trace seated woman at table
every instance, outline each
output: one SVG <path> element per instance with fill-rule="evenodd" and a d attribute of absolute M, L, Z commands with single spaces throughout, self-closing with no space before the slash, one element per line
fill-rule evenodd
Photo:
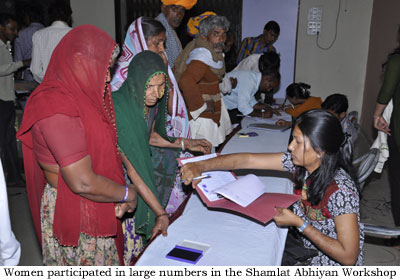
<path fill-rule="evenodd" d="M 304 113 L 295 120 L 292 142 L 288 145 L 288 152 L 282 153 L 258 154 L 233 154 L 220 156 L 209 160 L 193 163 L 188 163 L 181 168 L 182 179 L 188 184 L 203 172 L 210 170 L 263 169 L 286 171 L 294 174 L 294 192 L 301 195 L 301 199 L 293 205 L 293 211 L 276 207 L 279 214 L 274 217 L 275 222 L 280 226 L 295 226 L 302 234 L 304 246 L 308 248 L 314 248 L 318 249 L 318 255 L 312 258 L 311 265 L 363 265 L 363 252 L 364 234 L 359 213 L 359 190 L 357 185 L 355 171 L 351 163 L 352 159 L 351 144 L 349 140 L 343 133 L 340 123 L 337 118 L 330 113 L 322 110 L 312 110 Z M 200 180 L 194 180 L 193 185 L 198 184 Z"/>
<path fill-rule="evenodd" d="M 320 97 L 316 97 L 310 96 L 310 91 L 308 90 L 312 87 L 309 84 L 301 83 L 294 83 L 288 86 L 286 90 L 286 99 L 288 99 L 291 104 L 284 111 L 288 114 L 295 118 L 304 112 L 314 109 L 321 109 L 322 100 Z M 288 126 L 292 125 L 292 122 L 281 119 L 276 122 L 277 125 Z"/>

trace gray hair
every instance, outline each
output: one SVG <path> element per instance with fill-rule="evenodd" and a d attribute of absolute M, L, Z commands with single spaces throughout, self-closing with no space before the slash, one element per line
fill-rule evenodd
<path fill-rule="evenodd" d="M 199 33 L 207 37 L 210 31 L 215 27 L 219 27 L 223 29 L 227 32 L 229 29 L 230 24 L 228 20 L 225 16 L 211 15 L 206 18 L 200 21 L 199 26 Z"/>

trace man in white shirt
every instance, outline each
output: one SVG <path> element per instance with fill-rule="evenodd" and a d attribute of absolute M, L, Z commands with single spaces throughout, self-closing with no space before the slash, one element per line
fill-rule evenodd
<path fill-rule="evenodd" d="M 255 97 L 256 91 L 270 92 L 277 88 L 280 82 L 280 73 L 275 69 L 271 70 L 268 70 L 262 73 L 253 71 L 233 71 L 226 74 L 226 77 L 237 79 L 237 85 L 229 94 L 222 94 L 225 105 L 228 110 L 232 123 L 240 123 L 241 118 L 236 115 L 247 115 L 259 117 L 272 117 L 272 112 L 269 106 L 265 104 L 258 103 Z"/>
<path fill-rule="evenodd" d="M 49 9 L 49 14 L 52 18 L 52 23 L 49 27 L 41 29 L 34 33 L 32 40 L 33 45 L 32 54 L 31 71 L 35 80 L 39 83 L 41 83 L 46 71 L 53 51 L 61 40 L 72 28 L 70 27 L 72 19 L 72 12 L 71 7 L 57 0 Z"/>
<path fill-rule="evenodd" d="M 0 14 L 0 155 L 4 153 L 4 161 L 7 173 L 7 184 L 10 186 L 22 186 L 23 182 L 18 167 L 18 155 L 16 143 L 16 134 L 14 126 L 16 114 L 14 104 L 15 97 L 14 84 L 14 72 L 23 67 L 29 65 L 30 60 L 26 60 L 15 62 L 13 62 L 11 51 L 11 43 L 16 38 L 18 30 L 18 24 L 13 16 L 6 14 Z"/>

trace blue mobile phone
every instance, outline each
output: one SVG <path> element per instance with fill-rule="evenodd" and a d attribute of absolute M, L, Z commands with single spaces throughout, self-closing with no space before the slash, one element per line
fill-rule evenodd
<path fill-rule="evenodd" d="M 203 256 L 203 252 L 202 251 L 189 248 L 176 245 L 166 256 L 166 257 L 172 259 L 185 262 L 194 264 Z"/>

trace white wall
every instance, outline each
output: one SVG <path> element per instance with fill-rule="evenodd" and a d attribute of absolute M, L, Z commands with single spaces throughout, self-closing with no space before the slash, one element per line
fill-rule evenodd
<path fill-rule="evenodd" d="M 341 93 L 347 95 L 349 100 L 349 111 L 356 110 L 360 113 L 362 105 L 369 43 L 369 36 L 372 12 L 373 0 L 301 0 L 300 7 L 296 60 L 295 79 L 296 82 L 305 82 L 311 85 L 311 92 L 313 96 L 319 96 L 323 98 L 334 93 Z M 316 43 L 316 35 L 312 36 L 308 35 L 306 29 L 307 25 L 308 11 L 310 7 L 318 6 L 323 8 L 322 28 L 319 38 L 319 44 L 323 47 L 328 47 L 333 40 L 335 33 L 335 24 L 339 3 L 341 3 L 340 13 L 338 18 L 337 37 L 335 42 L 329 50 L 323 50 L 319 48 Z"/>
<path fill-rule="evenodd" d="M 114 1 L 108 0 L 70 0 L 71 5 L 73 21 L 73 27 L 85 24 L 92 24 L 108 33 L 115 40 L 115 22 Z"/>
<path fill-rule="evenodd" d="M 264 26 L 268 21 L 273 20 L 277 22 L 280 26 L 280 35 L 277 41 L 274 45 L 281 57 L 281 66 L 280 70 L 281 74 L 281 85 L 279 91 L 275 93 L 274 98 L 284 98 L 285 96 L 286 87 L 294 81 L 295 50 L 296 48 L 296 34 L 298 14 L 298 0 L 243 0 L 242 31 L 242 39 L 248 37 L 254 37 L 262 34 Z"/>

